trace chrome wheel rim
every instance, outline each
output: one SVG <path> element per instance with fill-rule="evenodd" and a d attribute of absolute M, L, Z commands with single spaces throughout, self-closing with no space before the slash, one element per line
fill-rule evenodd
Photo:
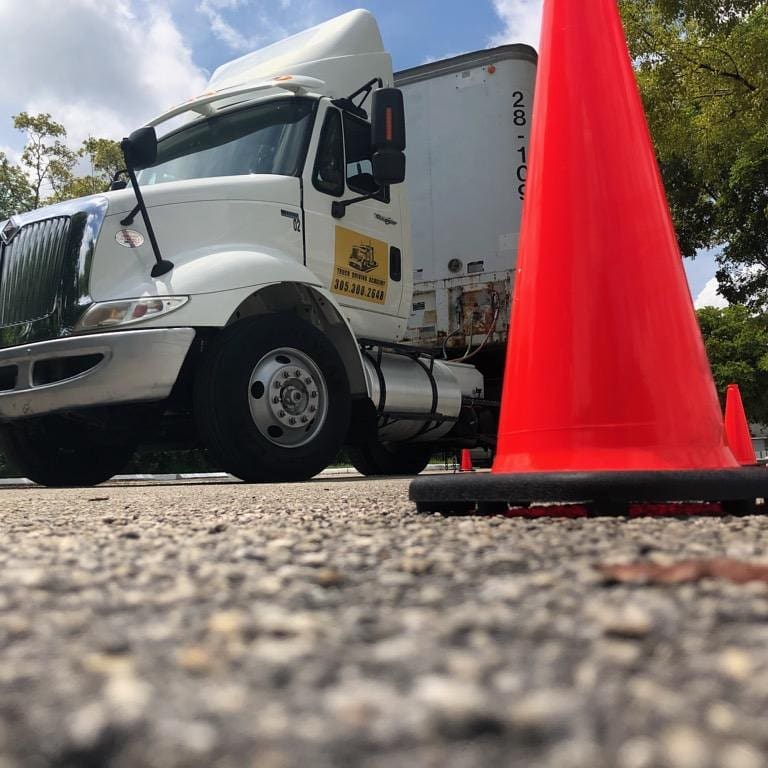
<path fill-rule="evenodd" d="M 267 440 L 280 447 L 295 448 L 305 445 L 313 440 L 324 424 L 328 410 L 328 391 L 323 374 L 311 358 L 301 351 L 291 348 L 278 348 L 264 355 L 255 365 L 249 380 L 247 394 L 251 416 L 256 427 Z"/>

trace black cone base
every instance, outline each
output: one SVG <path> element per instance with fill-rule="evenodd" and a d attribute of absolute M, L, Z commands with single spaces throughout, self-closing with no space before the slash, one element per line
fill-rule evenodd
<path fill-rule="evenodd" d="M 661 471 L 615 471 L 516 473 L 418 477 L 411 483 L 409 495 L 419 511 L 452 514 L 500 514 L 512 507 L 525 507 L 535 504 L 584 504 L 591 516 L 625 515 L 630 504 L 682 502 L 722 502 L 724 514 L 756 514 L 755 502 L 756 498 L 768 498 L 768 469 L 764 467 L 746 467 L 730 469 Z"/>

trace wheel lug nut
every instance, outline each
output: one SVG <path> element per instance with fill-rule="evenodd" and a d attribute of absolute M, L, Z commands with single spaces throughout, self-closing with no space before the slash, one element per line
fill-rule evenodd
<path fill-rule="evenodd" d="M 286 379 L 290 378 L 290 374 L 288 371 L 284 371 L 283 374 L 283 378 Z"/>
<path fill-rule="evenodd" d="M 289 422 L 289 424 L 293 425 L 296 424 L 296 418 L 292 417 L 290 417 Z"/>
<path fill-rule="evenodd" d="M 302 372 L 302 371 L 297 369 L 295 372 L 295 377 L 297 378 L 301 378 Z"/>
<path fill-rule="evenodd" d="M 280 382 L 276 380 L 274 383 L 274 388 L 278 389 L 281 387 L 281 383 Z"/>
<path fill-rule="evenodd" d="M 310 406 L 309 407 L 309 411 L 313 413 L 316 412 L 316 407 L 312 405 Z"/>
<path fill-rule="evenodd" d="M 314 399 L 315 398 L 316 398 L 318 394 L 317 391 L 313 391 L 310 393 L 310 397 Z"/>
<path fill-rule="evenodd" d="M 274 396 L 272 402 L 275 404 L 279 404 L 280 402 L 280 400 L 279 396 Z"/>
<path fill-rule="evenodd" d="M 280 410 L 277 415 L 281 418 L 285 417 L 286 414 L 284 410 Z"/>
<path fill-rule="evenodd" d="M 304 383 L 308 385 L 312 383 L 312 379 L 310 377 L 306 377 L 304 380 Z"/>
<path fill-rule="evenodd" d="M 306 416 L 302 416 L 301 419 L 302 423 L 307 423 L 308 421 L 308 417 Z"/>

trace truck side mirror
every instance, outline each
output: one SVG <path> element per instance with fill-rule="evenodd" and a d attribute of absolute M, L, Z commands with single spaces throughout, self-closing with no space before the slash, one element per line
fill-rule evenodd
<path fill-rule="evenodd" d="M 406 159 L 404 152 L 406 144 L 404 105 L 402 91 L 395 88 L 381 88 L 372 93 L 372 115 L 371 122 L 372 144 L 374 151 L 372 158 L 373 174 L 376 183 L 381 186 L 402 183 L 405 178 Z"/>
<path fill-rule="evenodd" d="M 149 167 L 155 162 L 157 155 L 157 139 L 154 127 L 143 127 L 132 132 L 128 138 L 124 138 L 120 144 L 128 169 L 139 170 Z"/>

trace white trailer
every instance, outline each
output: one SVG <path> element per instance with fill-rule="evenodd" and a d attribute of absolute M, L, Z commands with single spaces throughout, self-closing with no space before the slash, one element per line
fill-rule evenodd
<path fill-rule="evenodd" d="M 485 373 L 486 397 L 499 398 L 528 160 L 527 155 L 537 58 L 536 52 L 528 45 L 508 45 L 439 61 L 396 73 L 394 82 L 404 93 L 408 142 L 408 192 L 412 221 L 414 288 L 412 310 L 405 337 L 408 342 L 436 349 L 442 356 L 475 361 Z"/>
<path fill-rule="evenodd" d="M 160 115 L 123 142 L 127 171 L 106 193 L 11 217 L 0 225 L 0 433 L 6 453 L 28 477 L 47 485 L 93 484 L 118 472 L 138 445 L 205 446 L 220 466 L 249 482 L 304 480 L 322 470 L 344 446 L 364 474 L 419 472 L 437 448 L 494 445 L 498 387 L 516 243 L 535 55 L 520 45 L 482 52 L 399 73 L 407 114 L 375 21 L 367 11 L 354 11 L 218 68 L 203 94 Z M 410 205 L 404 179 L 406 119 L 410 130 L 407 174 L 414 200 Z"/>

